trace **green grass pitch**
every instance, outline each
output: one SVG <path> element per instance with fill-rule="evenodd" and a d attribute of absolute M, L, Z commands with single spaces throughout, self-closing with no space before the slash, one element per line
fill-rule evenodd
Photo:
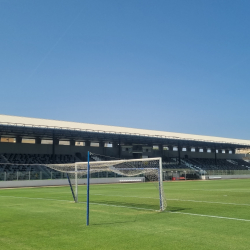
<path fill-rule="evenodd" d="M 71 192 L 69 187 L 20 188 L 14 189 L 0 189 L 0 250 L 34 250 L 44 249 L 48 250 L 101 249 L 115 250 L 126 249 L 193 249 L 224 250 L 233 249 L 250 249 L 250 179 L 240 180 L 192 181 L 164 182 L 164 189 L 168 205 L 167 210 L 163 212 L 158 212 L 159 206 L 158 192 L 155 183 L 144 183 L 97 185 L 90 185 L 90 225 L 86 227 L 86 186 L 79 186 L 79 203 L 75 204 L 72 200 Z"/>

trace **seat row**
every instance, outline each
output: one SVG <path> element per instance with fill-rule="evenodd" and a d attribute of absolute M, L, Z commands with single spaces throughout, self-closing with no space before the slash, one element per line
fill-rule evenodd
<path fill-rule="evenodd" d="M 44 164 L 59 164 L 72 163 L 76 162 L 76 158 L 72 155 L 65 155 L 59 154 L 61 155 L 39 154 L 10 154 L 4 153 L 6 154 L 0 154 L 0 172 L 18 172 L 16 171 L 22 172 L 37 171 L 35 172 L 44 171 L 48 171 L 46 167 L 41 165 Z"/>

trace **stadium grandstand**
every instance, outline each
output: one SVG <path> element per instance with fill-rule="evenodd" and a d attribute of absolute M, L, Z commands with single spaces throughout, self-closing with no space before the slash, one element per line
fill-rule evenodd
<path fill-rule="evenodd" d="M 203 174 L 213 171 L 250 171 L 250 163 L 245 154 L 236 152 L 249 152 L 250 146 L 250 141 L 226 138 L 149 130 L 81 123 L 54 120 L 20 117 L 16 116 L 0 115 L 0 180 L 23 179 L 37 179 L 41 178 L 38 173 L 42 172 L 45 179 L 53 176 L 62 176 L 54 171 L 49 170 L 41 164 L 60 164 L 87 161 L 87 151 L 92 152 L 91 160 L 133 159 L 161 157 L 163 162 L 163 168 L 165 172 L 165 179 L 170 178 L 177 178 L 185 176 L 198 177 Z M 18 178 L 16 173 L 19 173 Z"/>

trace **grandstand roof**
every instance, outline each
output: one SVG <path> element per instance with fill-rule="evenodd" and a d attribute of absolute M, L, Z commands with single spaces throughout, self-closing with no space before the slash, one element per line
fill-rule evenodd
<path fill-rule="evenodd" d="M 140 129 L 123 127 L 102 125 L 54 120 L 23 117 L 4 115 L 0 115 L 0 134 L 5 135 L 10 134 L 23 136 L 27 135 L 34 136 L 48 136 L 55 135 L 55 133 L 51 131 L 56 131 L 56 136 L 60 138 L 71 138 L 78 139 L 82 138 L 89 139 L 100 139 L 117 141 L 119 135 L 119 140 L 129 141 L 133 138 L 138 140 L 140 137 L 140 142 L 145 141 L 150 139 L 154 142 L 158 142 L 176 145 L 177 140 L 183 144 L 191 144 L 195 146 L 195 142 L 201 146 L 202 143 L 211 144 L 225 144 L 229 147 L 236 147 L 240 148 L 245 147 L 250 147 L 250 140 L 245 140 L 228 138 L 209 136 L 198 135 L 151 130 Z"/>

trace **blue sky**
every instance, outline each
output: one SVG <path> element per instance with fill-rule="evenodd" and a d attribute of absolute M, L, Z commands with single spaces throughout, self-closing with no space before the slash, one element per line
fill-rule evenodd
<path fill-rule="evenodd" d="M 250 61 L 250 1 L 237 0 L 172 0 L 88 0 L 84 1 L 68 0 L 0 0 L 0 80 L 1 86 L 0 113 L 3 114 L 129 127 L 246 139 L 250 139 L 249 129 L 250 119 L 249 113 L 250 79 L 249 65 Z"/>

